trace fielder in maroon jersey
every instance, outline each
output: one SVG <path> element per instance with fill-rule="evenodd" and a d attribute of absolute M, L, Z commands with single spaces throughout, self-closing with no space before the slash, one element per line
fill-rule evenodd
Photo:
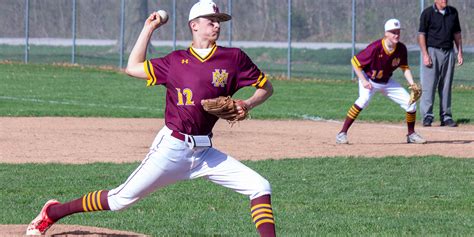
<path fill-rule="evenodd" d="M 155 190 L 182 180 L 196 179 L 202 177 L 249 197 L 251 217 L 260 236 L 275 236 L 275 227 L 271 201 L 271 185 L 264 177 L 230 156 L 212 147 L 212 130 L 218 118 L 204 111 L 200 100 L 223 96 L 232 95 L 242 87 L 252 86 L 257 89 L 252 96 L 244 101 L 246 108 L 251 109 L 267 100 L 273 92 L 272 86 L 265 75 L 249 58 L 241 49 L 220 47 L 215 45 L 220 33 L 220 23 L 231 19 L 231 15 L 220 13 L 215 3 L 210 0 L 201 0 L 191 8 L 189 16 L 189 25 L 193 38 L 191 48 L 175 51 L 162 58 L 146 60 L 146 49 L 153 32 L 163 24 L 158 13 L 152 13 L 147 20 L 130 55 L 126 71 L 130 76 L 147 80 L 149 86 L 162 85 L 166 87 L 165 125 L 159 132 L 153 142 L 147 155 L 140 165 L 123 184 L 111 190 L 102 190 L 89 193 L 78 199 L 64 203 L 52 199 L 45 204 L 40 213 L 28 226 L 26 235 L 44 234 L 48 228 L 61 218 L 75 213 L 107 210 L 114 211 L 125 209 Z M 167 205 L 165 202 L 156 205 Z"/>
<path fill-rule="evenodd" d="M 348 144 L 347 134 L 348 130 L 359 114 L 369 103 L 373 95 L 378 91 L 400 105 L 400 107 L 406 111 L 406 120 L 408 129 L 407 138 L 407 143 L 426 143 L 425 139 L 415 132 L 416 112 L 416 103 L 410 103 L 410 95 L 396 80 L 392 79 L 393 72 L 398 68 L 402 70 L 405 78 L 410 85 L 414 84 L 413 77 L 408 65 L 407 49 L 405 45 L 400 42 L 400 22 L 396 19 L 390 19 L 385 24 L 385 33 L 383 38 L 375 41 L 370 44 L 363 50 L 352 58 L 351 62 L 354 70 L 359 80 L 359 97 L 351 107 L 348 112 L 341 131 L 336 135 L 336 144 Z"/>

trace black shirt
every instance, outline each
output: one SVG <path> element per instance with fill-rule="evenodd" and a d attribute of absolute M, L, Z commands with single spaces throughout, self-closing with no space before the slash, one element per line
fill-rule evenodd
<path fill-rule="evenodd" d="M 427 46 L 432 47 L 447 49 L 452 49 L 453 47 L 454 34 L 462 31 L 461 29 L 457 10 L 454 7 L 448 6 L 445 9 L 445 13 L 444 15 L 438 10 L 434 4 L 432 6 L 427 8 L 421 13 L 420 19 L 419 32 L 425 34 Z"/>

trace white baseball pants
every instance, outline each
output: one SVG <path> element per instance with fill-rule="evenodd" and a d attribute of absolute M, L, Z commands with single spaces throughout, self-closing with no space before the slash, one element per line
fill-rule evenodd
<path fill-rule="evenodd" d="M 381 93 L 389 98 L 393 101 L 400 105 L 400 107 L 406 111 L 411 113 L 416 111 L 416 103 L 409 105 L 410 96 L 406 90 L 395 80 L 391 79 L 385 84 L 377 83 L 369 79 L 368 78 L 373 87 L 371 90 L 364 88 L 364 87 L 359 79 L 359 97 L 354 103 L 361 108 L 365 108 L 369 103 L 375 93 L 380 91 Z"/>
<path fill-rule="evenodd" d="M 204 177 L 215 183 L 231 189 L 237 192 L 248 196 L 252 199 L 271 193 L 271 188 L 269 182 L 259 174 L 235 159 L 214 148 L 189 148 L 188 143 L 171 136 L 171 130 L 165 126 L 160 130 L 153 143 L 148 154 L 139 166 L 128 178 L 125 182 L 118 187 L 109 191 L 108 196 L 108 202 L 111 210 L 114 211 L 126 208 L 155 190 L 181 180 L 186 180 Z"/>

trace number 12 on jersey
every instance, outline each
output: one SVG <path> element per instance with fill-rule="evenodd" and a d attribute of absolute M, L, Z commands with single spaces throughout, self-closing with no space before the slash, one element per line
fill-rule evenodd
<path fill-rule="evenodd" d="M 178 100 L 177 105 L 194 105 L 194 101 L 192 100 L 193 94 L 192 90 L 188 88 L 186 88 L 181 91 L 181 88 L 175 88 L 177 91 L 178 96 Z M 184 98 L 182 97 L 185 97 L 185 101 L 184 103 Z"/>
<path fill-rule="evenodd" d="M 371 80 L 372 78 L 372 80 L 377 79 L 381 79 L 383 76 L 383 70 L 378 70 L 380 71 L 374 70 L 372 70 Z"/>

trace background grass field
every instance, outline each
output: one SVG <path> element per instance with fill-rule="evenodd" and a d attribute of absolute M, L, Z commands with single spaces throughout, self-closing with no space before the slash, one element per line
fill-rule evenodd
<path fill-rule="evenodd" d="M 293 159 L 243 162 L 270 180 L 273 190 L 273 201 L 278 233 L 283 236 L 354 235 L 453 235 L 474 236 L 474 159 L 434 157 L 388 157 L 380 159 L 353 157 Z M 145 88 L 145 81 L 136 80 L 114 70 L 80 66 L 2 63 L 0 67 L 0 116 L 64 116 L 87 117 L 162 117 L 164 105 L 164 89 L 160 87 Z M 156 236 L 257 236 L 249 215 L 248 198 L 203 180 L 196 180 L 167 187 L 154 193 L 129 209 L 116 213 L 79 214 L 64 219 L 59 223 L 98 226 L 133 231 Z M 0 164 L 0 224 L 26 224 L 34 217 L 47 199 L 54 198 L 65 201 L 77 198 L 90 191 L 113 188 L 123 182 L 139 163 L 118 164 L 100 163 L 81 165 L 49 164 Z M 313 80 L 272 80 L 276 91 L 269 101 L 251 112 L 254 119 L 329 119 L 342 120 L 357 96 L 357 85 L 348 79 L 330 80 L 316 75 Z M 378 95 L 358 119 L 368 121 L 402 123 L 405 113 L 395 104 Z M 453 91 L 453 109 L 458 122 L 472 124 L 474 113 L 474 96 L 472 87 L 457 85 Z M 253 89 L 244 89 L 235 96 L 242 97 L 249 96 Z"/>
<path fill-rule="evenodd" d="M 473 234 L 474 172 L 473 160 L 435 157 L 415 157 L 409 158 L 389 157 L 381 159 L 340 158 L 271 160 L 255 162 L 243 162 L 272 181 L 273 205 L 279 236 L 360 235 L 390 235 L 401 236 L 454 235 L 469 236 Z M 134 231 L 157 236 L 257 236 L 249 215 L 249 203 L 246 197 L 203 180 L 195 180 L 180 183 L 161 189 L 125 211 L 74 215 L 61 220 L 61 224 L 74 224 L 95 226 Z M 85 165 L 43 164 L 28 164 L 22 165 L 0 164 L 0 209 L 0 224 L 26 224 L 37 214 L 44 201 L 55 196 L 63 201 L 77 198 L 89 191 L 112 188 L 122 183 L 138 164 L 111 164 L 98 163 Z"/>
<path fill-rule="evenodd" d="M 163 86 L 147 87 L 144 80 L 133 79 L 115 70 L 80 66 L 68 66 L 37 64 L 0 64 L 0 82 L 2 86 L 0 90 L 0 116 L 41 116 L 112 117 L 163 117 L 165 91 Z M 253 119 L 334 119 L 343 120 L 349 108 L 354 102 L 358 95 L 358 88 L 356 83 L 349 80 L 276 80 L 270 78 L 276 89 L 270 100 L 252 112 Z M 405 113 L 400 107 L 383 96 L 377 95 L 370 104 L 357 119 L 368 121 L 384 121 L 399 122 L 405 120 Z M 472 104 L 474 97 L 472 87 L 456 86 L 453 90 L 453 108 L 454 118 L 463 123 L 472 123 L 474 119 L 474 108 Z M 254 89 L 250 88 L 244 88 L 235 95 L 242 98 L 253 93 Z M 434 106 L 436 116 L 438 107 Z"/>
<path fill-rule="evenodd" d="M 294 48 L 291 55 L 292 60 L 291 71 L 292 78 L 304 78 L 324 80 L 347 80 L 351 78 L 351 67 L 350 63 L 351 53 L 351 49 L 320 49 L 318 50 L 301 48 Z M 286 77 L 287 73 L 287 49 L 263 48 L 245 48 L 243 49 L 262 70 L 271 75 L 281 77 Z M 116 49 L 110 46 L 77 46 L 75 59 L 77 63 L 81 65 L 106 66 L 113 66 L 117 67 L 119 64 L 119 57 Z M 33 63 L 67 63 L 71 62 L 71 47 L 49 46 L 41 46 L 31 45 L 29 53 L 29 61 Z M 464 52 L 464 66 L 456 68 L 454 84 L 459 85 L 474 86 L 474 53 L 470 52 Z M 0 61 L 5 60 L 23 62 L 24 58 L 24 46 L 0 45 Z M 419 51 L 409 51 L 409 64 L 414 74 L 415 78 L 419 79 Z M 161 57 L 169 53 L 173 49 L 170 47 L 156 47 L 153 53 L 148 54 L 149 57 Z M 126 65 L 127 59 L 127 55 L 125 55 L 123 64 Z M 402 78 L 402 74 L 398 73 L 397 77 Z M 177 49 L 183 49 L 181 46 Z"/>

